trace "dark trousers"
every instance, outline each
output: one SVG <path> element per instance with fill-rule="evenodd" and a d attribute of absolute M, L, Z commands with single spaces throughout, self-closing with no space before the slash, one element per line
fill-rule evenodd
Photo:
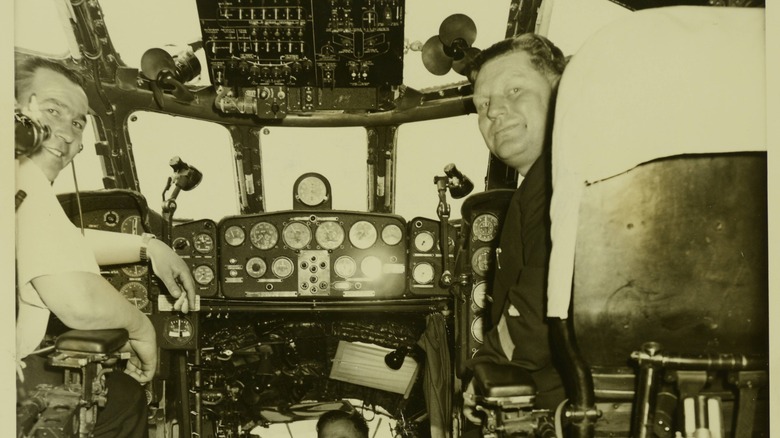
<path fill-rule="evenodd" d="M 123 372 L 117 370 L 106 375 L 106 383 L 108 391 L 106 405 L 98 410 L 97 419 L 94 431 L 94 438 L 148 438 L 147 421 L 147 403 L 144 389 L 138 382 Z M 29 356 L 23 360 L 27 365 L 24 371 L 25 380 L 23 384 L 17 380 L 17 384 L 19 397 L 34 393 L 36 386 L 41 384 L 59 385 L 63 383 L 64 375 L 64 369 L 47 366 L 45 357 L 37 356 Z"/>

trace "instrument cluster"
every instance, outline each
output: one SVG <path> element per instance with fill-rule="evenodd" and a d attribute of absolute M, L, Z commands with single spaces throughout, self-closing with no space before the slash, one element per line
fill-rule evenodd
<path fill-rule="evenodd" d="M 405 291 L 406 257 L 406 224 L 401 216 L 340 211 L 297 211 L 291 211 L 230 217 L 224 219 L 218 224 L 220 272 L 223 296 L 230 298 L 251 298 L 256 299 L 310 297 L 368 298 L 389 298 L 402 296 Z"/>

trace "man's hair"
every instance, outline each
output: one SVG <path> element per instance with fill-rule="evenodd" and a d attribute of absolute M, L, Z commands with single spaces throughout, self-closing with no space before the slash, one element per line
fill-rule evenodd
<path fill-rule="evenodd" d="M 561 77 L 568 60 L 561 50 L 548 39 L 543 36 L 531 33 L 526 33 L 505 39 L 496 43 L 479 53 L 471 63 L 469 77 L 473 83 L 482 67 L 488 61 L 503 55 L 524 50 L 530 57 L 532 65 L 542 74 L 549 77 Z"/>
<path fill-rule="evenodd" d="M 40 57 L 30 57 L 17 64 L 15 70 L 15 96 L 19 96 L 22 89 L 29 86 L 33 79 L 36 72 L 40 69 L 46 69 L 62 75 L 86 92 L 86 82 L 83 76 L 79 72 L 60 63 L 52 60 Z"/>
<path fill-rule="evenodd" d="M 357 411 L 349 412 L 338 410 L 332 410 L 321 415 L 316 425 L 316 430 L 319 435 L 324 427 L 330 424 L 343 420 L 349 421 L 358 432 L 361 438 L 367 438 L 369 431 L 367 423 L 361 414 Z"/>

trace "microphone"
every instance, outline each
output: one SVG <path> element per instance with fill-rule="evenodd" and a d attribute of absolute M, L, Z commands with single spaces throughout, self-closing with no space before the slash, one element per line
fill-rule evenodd
<path fill-rule="evenodd" d="M 194 167 L 185 163 L 179 156 L 175 156 L 169 161 L 169 165 L 173 168 L 175 174 L 173 177 L 173 181 L 178 188 L 182 190 L 187 191 L 194 189 L 202 181 L 202 173 Z"/>
<path fill-rule="evenodd" d="M 29 155 L 42 145 L 51 135 L 51 131 L 49 127 L 39 123 L 17 110 L 14 115 L 15 121 L 15 157 L 22 155 Z"/>
<path fill-rule="evenodd" d="M 450 195 L 455 199 L 459 199 L 464 197 L 470 193 L 474 189 L 474 185 L 472 181 L 458 170 L 454 163 L 451 163 L 445 166 L 444 171 L 449 179 L 449 184 L 448 184 Z"/>

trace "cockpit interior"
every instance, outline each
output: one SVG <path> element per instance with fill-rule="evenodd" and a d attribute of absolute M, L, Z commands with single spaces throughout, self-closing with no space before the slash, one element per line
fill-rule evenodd
<path fill-rule="evenodd" d="M 76 228 L 131 234 L 153 233 L 188 264 L 197 292 L 196 308 L 185 314 L 174 309 L 173 299 L 148 262 L 101 266 L 99 274 L 152 322 L 160 358 L 152 381 L 144 385 L 150 438 L 316 437 L 319 416 L 333 410 L 361 413 L 372 437 L 770 437 L 768 204 L 764 56 L 764 2 L 760 0 L 537 0 L 471 1 L 369 0 L 197 0 L 191 1 L 15 0 L 15 61 L 37 56 L 56 60 L 85 76 L 89 111 L 82 151 L 53 184 L 61 207 Z M 500 269 L 505 226 L 513 196 L 525 177 L 487 150 L 478 127 L 471 62 L 495 41 L 529 32 L 546 35 L 570 60 L 559 87 L 553 134 L 550 279 L 546 308 L 554 347 L 560 353 L 567 399 L 555 409 L 536 408 L 534 382 L 515 366 L 472 367 L 469 363 L 499 321 L 491 321 L 495 270 Z M 69 328 L 53 315 L 45 341 L 66 382 L 16 400 L 16 437 L 91 437 L 84 410 L 106 394 L 91 395 L 94 363 L 72 350 L 104 341 L 69 338 Z M 43 127 L 16 117 L 15 138 L 31 145 L 51 134 Z M 648 16 L 658 11 L 663 24 L 691 33 L 684 43 L 667 41 Z M 713 109 L 724 80 L 739 84 L 725 97 L 746 96 Z M 689 64 L 691 80 L 677 82 L 662 66 Z M 463 418 L 464 398 L 475 397 L 481 425 Z M 725 41 L 737 44 L 710 64 L 710 46 Z M 630 32 L 641 28 L 651 43 L 615 48 L 610 44 L 643 40 Z M 723 19 L 722 31 L 694 32 Z M 681 107 L 668 110 L 666 97 L 676 94 Z M 680 20 L 663 18 L 668 9 L 682 11 Z M 641 67 L 640 59 L 653 60 L 657 70 Z M 477 382 L 475 396 L 465 390 L 469 381 Z"/>

